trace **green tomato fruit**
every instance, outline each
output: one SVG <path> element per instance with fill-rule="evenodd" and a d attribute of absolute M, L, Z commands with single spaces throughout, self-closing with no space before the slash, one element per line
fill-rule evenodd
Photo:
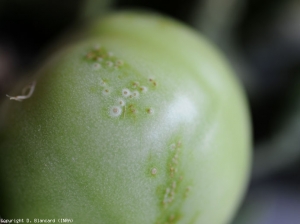
<path fill-rule="evenodd" d="M 243 92 L 224 58 L 202 37 L 183 25 L 158 15 L 124 12 L 105 17 L 86 30 L 88 38 L 65 48 L 53 56 L 37 74 L 35 90 L 31 97 L 21 102 L 7 101 L 5 106 L 7 126 L 3 132 L 0 147 L 1 208 L 0 213 L 3 218 L 57 219 L 70 218 L 76 223 L 123 224 L 159 224 L 172 223 L 223 224 L 231 219 L 243 195 L 248 179 L 250 159 L 250 131 L 248 110 Z"/>

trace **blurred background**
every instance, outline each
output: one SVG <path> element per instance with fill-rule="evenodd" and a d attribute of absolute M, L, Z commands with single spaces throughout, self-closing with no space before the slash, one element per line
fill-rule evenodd
<path fill-rule="evenodd" d="M 94 18 L 116 9 L 132 8 L 152 10 L 169 16 L 181 21 L 198 30 L 220 48 L 227 57 L 244 87 L 247 95 L 251 111 L 253 130 L 253 150 L 254 154 L 252 176 L 247 193 L 239 210 L 232 224 L 300 224 L 300 218 L 300 0 L 187 0 L 183 1 L 151 0 L 5 0 L 0 0 L 0 100 L 4 100 L 9 91 L 17 80 L 30 74 L 37 64 L 47 48 L 54 42 L 70 30 L 83 25 Z"/>

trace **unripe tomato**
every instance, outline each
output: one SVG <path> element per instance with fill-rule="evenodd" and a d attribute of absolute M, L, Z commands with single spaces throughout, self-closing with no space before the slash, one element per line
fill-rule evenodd
<path fill-rule="evenodd" d="M 3 132 L 0 155 L 1 199 L 1 216 L 5 218 L 31 218 L 48 219 L 71 218 L 76 223 L 126 224 L 158 224 L 173 223 L 222 224 L 229 221 L 237 208 L 247 184 L 250 159 L 250 132 L 248 112 L 243 92 L 226 61 L 205 39 L 183 25 L 158 15 L 123 12 L 106 17 L 87 29 L 88 38 L 64 48 L 53 56 L 37 74 L 35 89 L 31 97 L 21 102 L 7 100 L 5 107 L 7 126 Z"/>

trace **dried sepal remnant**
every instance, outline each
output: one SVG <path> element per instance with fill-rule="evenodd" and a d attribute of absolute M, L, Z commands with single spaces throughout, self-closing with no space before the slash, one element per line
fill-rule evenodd
<path fill-rule="evenodd" d="M 21 102 L 23 100 L 27 99 L 31 97 L 35 89 L 36 83 L 36 81 L 33 81 L 32 83 L 26 86 L 22 89 L 22 95 L 15 96 L 11 96 L 7 95 L 5 96 L 9 97 L 10 100 L 13 100 Z"/>

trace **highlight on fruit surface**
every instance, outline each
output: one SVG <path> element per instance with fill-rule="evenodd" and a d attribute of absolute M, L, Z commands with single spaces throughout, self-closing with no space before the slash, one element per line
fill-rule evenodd
<path fill-rule="evenodd" d="M 34 93 L 27 99 L 20 102 L 7 100 L 2 107 L 2 122 L 7 123 L 1 132 L 0 151 L 0 213 L 3 218 L 54 219 L 64 217 L 73 219 L 75 223 L 101 223 L 159 224 L 168 223 L 225 224 L 232 218 L 243 196 L 248 181 L 250 164 L 250 130 L 248 110 L 244 94 L 226 61 L 221 55 L 206 39 L 180 23 L 156 14 L 129 12 L 120 12 L 101 19 L 87 28 L 85 39 L 69 45 L 50 57 L 33 78 L 36 82 Z M 9 95 L 19 95 L 20 88 Z"/>

